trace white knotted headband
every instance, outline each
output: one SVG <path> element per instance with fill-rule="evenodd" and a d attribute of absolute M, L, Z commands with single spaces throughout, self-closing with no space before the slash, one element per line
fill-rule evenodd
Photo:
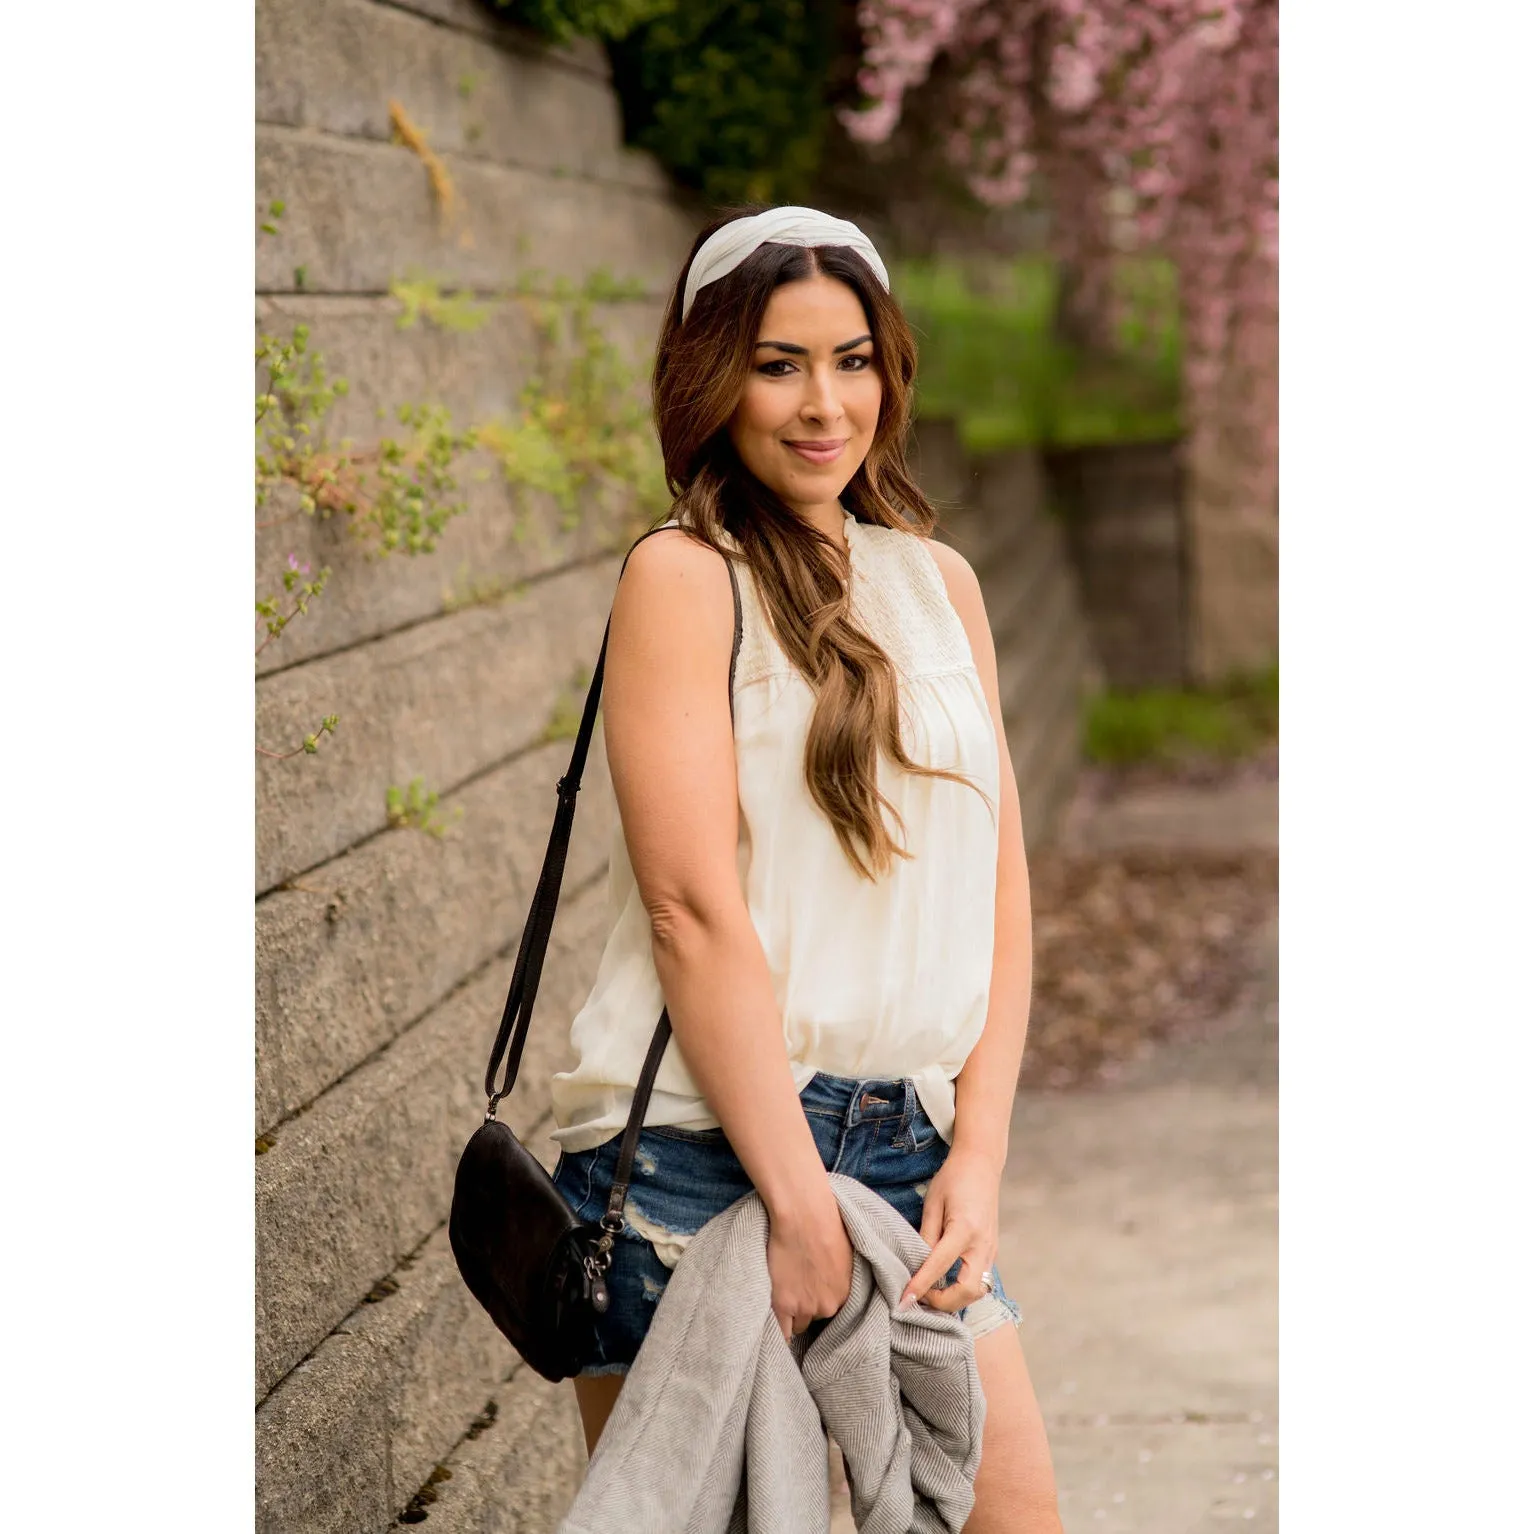
<path fill-rule="evenodd" d="M 805 247 L 829 245 L 849 247 L 857 252 L 867 263 L 885 290 L 889 289 L 888 272 L 870 239 L 854 224 L 807 207 L 784 206 L 732 221 L 720 228 L 703 243 L 692 260 L 684 287 L 681 318 L 686 318 L 700 289 L 732 272 L 764 243 L 790 244 Z"/>

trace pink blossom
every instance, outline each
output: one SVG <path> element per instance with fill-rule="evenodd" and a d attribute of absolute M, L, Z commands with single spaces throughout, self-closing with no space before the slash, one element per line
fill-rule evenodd
<path fill-rule="evenodd" d="M 1048 184 L 1060 242 L 1093 281 L 1092 264 L 1102 264 L 1127 226 L 1102 195 L 1116 185 L 1134 193 L 1129 227 L 1137 239 L 1170 258 L 1178 270 L 1185 342 L 1185 402 L 1195 463 L 1236 428 L 1254 445 L 1246 467 L 1250 504 L 1270 508 L 1276 493 L 1278 0 L 861 0 L 858 13 L 866 45 L 860 81 L 873 105 L 844 119 L 854 136 L 871 143 L 886 140 L 900 118 L 906 93 L 924 83 L 938 58 L 947 58 L 957 83 L 957 120 L 944 137 L 945 150 L 982 201 L 1002 206 L 1028 197 L 1037 175 Z"/>

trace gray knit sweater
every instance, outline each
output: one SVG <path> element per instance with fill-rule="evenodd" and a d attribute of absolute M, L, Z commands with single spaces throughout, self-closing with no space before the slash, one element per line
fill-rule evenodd
<path fill-rule="evenodd" d="M 958 1534 L 971 1512 L 985 1410 L 971 1337 L 958 1317 L 920 1306 L 903 1316 L 893 1311 L 905 1283 L 929 1251 L 917 1232 L 879 1196 L 849 1177 L 831 1175 L 854 1253 L 853 1285 L 845 1305 L 813 1338 L 787 1342 L 770 1308 L 766 1209 L 755 1192 L 735 1203 L 694 1235 L 666 1288 L 646 1339 L 611 1415 L 561 1534 L 825 1534 L 829 1527 L 826 1429 L 843 1450 L 860 1534 Z"/>

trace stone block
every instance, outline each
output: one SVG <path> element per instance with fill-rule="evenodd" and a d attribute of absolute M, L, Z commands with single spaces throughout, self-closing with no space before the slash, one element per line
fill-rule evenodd
<path fill-rule="evenodd" d="M 256 1413 L 257 1529 L 260 1534 L 351 1534 L 390 1526 L 433 1468 L 460 1440 L 471 1421 L 512 1370 L 516 1356 L 472 1297 L 455 1269 L 445 1228 L 434 1234 L 396 1275 L 399 1289 L 373 1304 L 362 1304 L 263 1400 Z"/>
<path fill-rule="evenodd" d="M 1034 448 L 1021 447 L 978 456 L 974 459 L 973 504 L 979 526 L 984 529 L 984 536 L 1003 546 L 1019 531 L 1046 515 L 1048 492 L 1041 457 Z M 977 551 L 983 560 L 985 553 L 983 548 Z"/>
<path fill-rule="evenodd" d="M 520 757 L 444 801 L 443 814 L 465 811 L 452 833 L 440 841 L 408 827 L 389 831 L 303 878 L 300 887 L 276 891 L 256 905 L 256 1123 L 265 1130 L 309 1103 L 353 1068 L 395 1038 L 516 938 L 536 884 L 556 805 L 555 787 L 568 762 L 572 742 L 560 739 Z M 607 863 L 615 816 L 599 720 L 585 774 L 563 885 L 572 895 L 598 876 Z M 553 934 L 560 941 L 565 917 L 562 912 Z"/>
<path fill-rule="evenodd" d="M 266 643 L 256 663 L 259 675 L 390 632 L 476 598 L 490 598 L 540 574 L 622 545 L 637 527 L 638 513 L 626 486 L 592 487 L 568 512 L 543 492 L 519 497 L 490 453 L 474 452 L 461 460 L 457 477 L 467 509 L 448 523 L 433 554 L 379 556 L 367 528 L 342 515 L 317 520 L 298 511 L 296 489 L 278 485 L 256 519 L 256 597 L 282 596 L 281 574 L 290 556 L 316 571 L 328 565 L 333 573 L 325 592 L 281 636 Z M 449 336 L 426 322 L 400 332 L 393 300 L 303 297 L 259 302 L 257 330 L 287 336 L 296 322 L 307 324 L 328 372 L 354 384 L 325 425 L 329 440 L 373 441 L 392 427 L 394 406 L 417 401 L 446 404 L 463 426 L 513 414 L 532 342 L 530 322 L 520 303 L 497 304 L 486 327 L 470 335 Z M 636 360 L 635 392 L 642 393 L 640 361 L 647 368 L 657 314 L 652 305 L 604 305 L 601 322 L 624 356 Z M 260 619 L 253 626 L 258 646 L 267 636 Z M 379 424 L 379 409 L 389 411 L 390 427 Z"/>
<path fill-rule="evenodd" d="M 391 137 L 389 102 L 397 99 L 434 150 L 566 176 L 631 185 L 657 193 L 667 190 L 666 174 L 651 156 L 624 148 L 620 107 L 605 75 L 605 56 L 597 49 L 604 72 L 560 66 L 529 48 L 529 34 L 503 33 L 500 38 L 446 25 L 368 0 L 262 0 L 256 9 L 257 121 L 388 143 Z M 510 37 L 520 37 L 521 47 L 507 46 Z"/>
<path fill-rule="evenodd" d="M 575 1497 L 586 1466 L 584 1439 L 572 1387 L 568 1383 L 551 1384 L 524 1367 L 497 1394 L 495 1419 L 482 1433 L 461 1443 L 445 1463 L 451 1478 L 435 1487 L 437 1499 L 430 1505 L 428 1523 L 433 1534 L 553 1534 Z"/>
<path fill-rule="evenodd" d="M 505 1000 L 515 954 L 508 952 L 281 1130 L 272 1148 L 256 1160 L 257 1390 L 261 1397 L 337 1325 L 365 1293 L 447 1218 L 458 1156 L 482 1119 L 484 1067 Z M 567 1027 L 589 992 L 608 925 L 605 881 L 596 881 L 561 904 L 516 1089 L 499 1113 L 517 1134 L 525 1134 L 549 1114 L 548 1079 L 571 1064 Z"/>
<path fill-rule="evenodd" d="M 908 464 L 919 485 L 938 510 L 940 527 L 946 526 L 952 517 L 961 516 L 965 508 L 972 504 L 974 471 L 966 453 L 955 420 L 923 416 L 913 423 L 907 443 Z"/>
<path fill-rule="evenodd" d="M 406 146 L 340 138 L 305 129 L 263 124 L 256 132 L 256 209 L 261 217 L 275 199 L 287 207 L 274 235 L 260 235 L 256 253 L 258 292 L 291 292 L 296 268 L 304 267 L 306 291 L 361 294 L 386 293 L 391 280 L 414 269 L 431 273 L 446 285 L 497 293 L 516 285 L 518 279 L 539 272 L 581 283 L 601 267 L 638 283 L 651 295 L 667 294 L 696 230 L 696 219 L 673 194 L 568 178 L 448 153 L 441 157 L 454 186 L 451 208 L 440 206 L 424 163 Z"/>
<path fill-rule="evenodd" d="M 1069 577 L 1042 527 L 1034 526 L 1025 537 L 1015 540 L 1004 557 L 999 554 L 990 561 L 980 579 L 992 635 L 999 657 L 1027 648 L 1030 634 L 1037 628 L 1039 613 L 1057 589 L 1062 589 L 1067 603 L 1071 597 Z"/>
<path fill-rule="evenodd" d="M 1059 839 L 1064 814 L 1071 800 L 1080 770 L 1081 758 L 1079 740 L 1075 731 L 1055 729 L 1041 744 L 1047 747 L 1047 754 L 1031 768 L 1027 795 L 1020 793 L 1020 802 L 1027 845 L 1031 848 L 1051 845 Z"/>
<path fill-rule="evenodd" d="M 256 1534 L 355 1534 L 361 1530 L 382 1530 L 397 1513 L 390 1478 L 389 1432 L 379 1390 L 379 1359 L 365 1339 L 342 1333 L 329 1337 L 321 1350 L 298 1367 L 257 1412 L 255 1438 Z"/>
<path fill-rule="evenodd" d="M 1084 660 L 1083 645 L 1076 643 L 1081 627 L 1079 614 L 1074 610 L 1068 585 L 1058 577 L 1040 582 L 1037 601 L 1025 615 L 1025 621 L 1014 630 L 1003 659 L 999 657 L 999 677 L 1003 718 L 1030 717 L 1036 712 L 1038 695 L 1049 690 L 1050 678 L 1069 678 L 1071 684 L 1079 687 Z"/>
<path fill-rule="evenodd" d="M 1006 732 L 1021 803 L 1025 836 L 1031 846 L 1048 842 L 1056 828 L 1056 818 L 1077 772 L 1080 758 L 1080 718 L 1081 696 L 1079 685 L 1072 685 L 1068 673 L 1055 673 L 1053 690 L 1034 714 L 1008 721 Z"/>
<path fill-rule="evenodd" d="M 575 672 L 594 668 L 616 584 L 617 561 L 604 558 L 533 583 L 517 601 L 458 612 L 261 679 L 257 684 L 256 742 L 270 750 L 292 750 L 328 713 L 341 716 L 338 729 L 315 754 L 257 761 L 257 891 L 265 892 L 387 827 L 387 790 L 422 776 L 428 788 L 444 795 L 541 741 L 557 703 L 580 701 Z"/>
<path fill-rule="evenodd" d="M 1014 562 L 1017 552 L 1027 541 L 1033 529 L 1047 515 L 1042 507 L 1023 502 L 1007 509 L 985 508 L 971 502 L 955 509 L 943 518 L 943 537 L 962 553 L 983 582 L 999 566 L 1004 567 Z"/>
<path fill-rule="evenodd" d="M 1078 574 L 1083 603 L 1108 682 L 1119 687 L 1182 684 L 1188 672 L 1187 612 L 1189 600 L 1179 444 L 1174 442 L 1085 449 L 1052 454 L 1046 463 L 1050 484 L 1063 509 L 1072 563 Z"/>
<path fill-rule="evenodd" d="M 316 519 L 302 513 L 285 486 L 270 498 L 255 533 L 256 600 L 275 598 L 286 613 L 294 606 L 281 581 L 290 558 L 313 571 L 331 570 L 324 592 L 278 636 L 269 640 L 264 618 L 255 616 L 256 675 L 261 678 L 471 607 L 511 610 L 532 582 L 627 548 L 639 530 L 633 500 L 619 490 L 585 495 L 575 513 L 567 515 L 549 495 L 531 494 L 522 505 L 485 455 L 474 454 L 461 481 L 466 510 L 449 521 L 432 554 L 378 556 L 373 546 L 345 516 Z"/>
<path fill-rule="evenodd" d="M 1194 519 L 1190 528 L 1192 579 L 1190 638 L 1192 671 L 1201 682 L 1221 682 L 1236 672 L 1259 670 L 1275 661 L 1278 648 L 1278 547 L 1276 518 L 1269 523 L 1243 517 L 1242 512 L 1228 508 Z"/>
<path fill-rule="evenodd" d="M 398 431 L 396 411 L 403 404 L 426 403 L 446 405 L 457 425 L 470 426 L 519 414 L 522 388 L 536 375 L 540 342 L 530 301 L 517 297 L 480 300 L 484 319 L 479 328 L 465 332 L 449 332 L 423 316 L 406 329 L 399 328 L 405 306 L 392 297 L 355 297 L 304 293 L 263 297 L 256 302 L 256 333 L 288 338 L 299 322 L 310 328 L 310 353 L 321 355 L 327 376 L 347 379 L 350 391 L 334 405 L 324 427 L 333 442 L 349 437 L 363 444 Z M 635 400 L 644 400 L 663 306 L 655 300 L 637 299 L 595 304 L 592 317 L 631 371 Z"/>

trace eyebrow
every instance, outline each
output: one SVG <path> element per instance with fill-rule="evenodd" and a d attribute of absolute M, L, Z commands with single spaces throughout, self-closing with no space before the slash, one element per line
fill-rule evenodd
<path fill-rule="evenodd" d="M 809 349 L 801 345 L 771 340 L 764 340 L 757 343 L 757 348 L 768 347 L 794 355 L 805 356 L 809 355 Z M 842 354 L 866 342 L 872 342 L 873 338 L 870 334 L 864 334 L 854 339 L 841 343 L 833 348 L 833 354 Z"/>

